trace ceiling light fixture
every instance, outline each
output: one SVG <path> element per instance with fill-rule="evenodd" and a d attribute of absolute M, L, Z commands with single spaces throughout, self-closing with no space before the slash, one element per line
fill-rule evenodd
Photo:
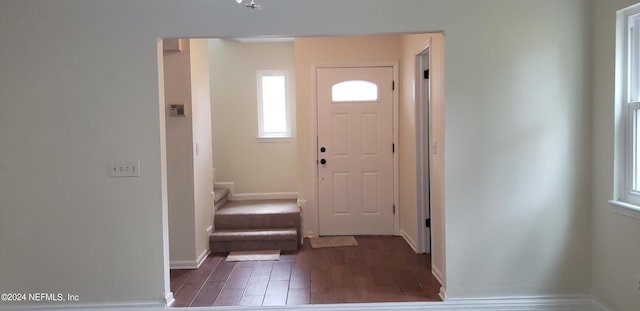
<path fill-rule="evenodd" d="M 246 7 L 253 9 L 260 9 L 261 7 L 261 5 L 254 2 L 256 1 L 252 0 L 250 2 L 245 4 Z M 243 0 L 237 0 L 235 1 L 239 4 L 241 4 L 245 1 Z"/>

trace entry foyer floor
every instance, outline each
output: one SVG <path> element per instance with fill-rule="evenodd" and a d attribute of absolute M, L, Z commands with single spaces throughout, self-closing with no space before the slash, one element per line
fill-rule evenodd
<path fill-rule="evenodd" d="M 429 254 L 415 254 L 402 237 L 357 237 L 360 246 L 312 249 L 308 240 L 296 251 L 281 252 L 280 261 L 225 262 L 227 253 L 212 253 L 198 270 L 171 270 L 171 289 L 176 300 L 173 307 L 200 306 L 251 306 L 383 302 L 441 301 L 438 295 L 440 284 L 430 272 L 431 261 Z"/>

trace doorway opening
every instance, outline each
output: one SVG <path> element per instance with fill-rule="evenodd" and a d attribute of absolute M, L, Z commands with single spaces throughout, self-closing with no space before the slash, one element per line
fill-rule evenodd
<path fill-rule="evenodd" d="M 329 49 L 333 46 L 337 50 L 341 50 L 337 47 L 346 43 L 359 44 L 361 49 L 370 50 L 373 45 L 380 50 L 380 40 L 386 43 L 381 46 L 397 46 L 396 50 L 389 47 L 389 51 L 380 51 L 394 56 L 377 56 L 373 59 L 365 59 L 364 62 L 380 64 L 380 60 L 398 59 L 400 64 L 398 67 L 400 72 L 393 82 L 399 95 L 398 106 L 394 112 L 399 118 L 398 122 L 394 122 L 393 127 L 398 130 L 400 136 L 409 134 L 411 143 L 393 145 L 394 151 L 408 153 L 413 147 L 418 152 L 418 147 L 414 145 L 417 141 L 418 134 L 424 130 L 424 126 L 431 128 L 429 121 L 434 116 L 428 115 L 419 120 L 413 107 L 424 106 L 424 102 L 413 101 L 414 95 L 417 99 L 419 94 L 414 94 L 414 89 L 420 89 L 417 85 L 419 80 L 414 81 L 416 56 L 415 47 L 417 41 L 423 44 L 425 40 L 419 33 L 414 35 L 388 35 L 376 36 L 340 37 L 298 38 L 295 42 L 295 94 L 296 104 L 293 109 L 297 112 L 292 116 L 297 122 L 297 127 L 304 127 L 295 131 L 297 143 L 297 165 L 294 164 L 297 170 L 296 180 L 294 182 L 299 186 L 295 193 L 298 206 L 302 207 L 302 231 L 305 236 L 317 236 L 321 233 L 318 226 L 318 207 L 316 203 L 320 195 L 313 185 L 313 179 L 318 177 L 317 167 L 319 159 L 317 155 L 318 142 L 317 135 L 313 129 L 317 129 L 320 125 L 316 117 L 316 113 L 310 104 L 315 100 L 315 95 L 309 86 L 314 84 L 309 83 L 312 76 L 308 71 L 316 67 L 307 64 L 323 64 L 349 61 L 351 63 L 367 58 L 362 54 L 339 57 L 333 60 L 322 59 L 322 55 L 328 55 L 317 50 L 315 46 L 319 45 Z M 395 163 L 394 172 L 399 181 L 393 188 L 400 188 L 408 185 L 414 189 L 408 192 L 396 190 L 393 195 L 397 213 L 394 217 L 397 221 L 397 225 L 393 232 L 396 237 L 388 237 L 395 241 L 401 241 L 405 248 L 413 254 L 427 252 L 422 249 L 424 240 L 420 235 L 420 224 L 424 224 L 424 222 L 415 223 L 416 218 L 424 217 L 420 209 L 425 207 L 414 203 L 425 186 L 417 181 L 418 176 L 408 177 L 404 173 L 413 170 L 414 174 L 420 158 L 417 154 L 412 164 L 406 166 L 410 161 L 403 164 Z M 317 252 L 324 255 L 314 255 L 310 252 L 304 253 L 304 244 L 300 251 L 295 254 L 285 254 L 285 258 L 293 259 L 297 253 L 303 257 L 321 258 L 325 259 L 311 259 L 312 264 L 322 265 L 330 261 L 346 262 L 346 258 L 358 258 L 358 251 L 336 249 Z M 235 268 L 227 271 L 223 260 L 216 262 L 215 256 L 206 256 L 196 264 L 209 268 L 216 268 L 209 271 L 204 280 L 208 280 L 213 277 L 216 269 L 221 268 L 227 272 L 229 277 Z M 389 275 L 385 277 L 379 277 L 376 287 L 384 287 L 385 281 L 398 285 L 407 280 L 411 280 L 411 276 L 405 275 L 396 278 Z M 435 275 L 435 281 L 444 286 L 442 274 L 435 271 L 444 271 L 441 266 L 433 267 L 431 256 L 429 256 L 429 263 L 422 262 L 431 268 L 428 275 Z M 440 234 L 438 240 L 434 244 L 440 243 L 440 247 L 433 247 L 433 256 L 438 256 L 437 262 L 442 266 L 444 254 L 437 253 L 443 251 L 443 234 Z M 327 276 L 335 275 L 335 279 L 342 275 L 347 275 L 339 267 L 332 272 L 327 270 Z M 372 242 L 363 237 L 362 245 L 381 245 L 385 242 Z M 403 260 L 419 261 L 427 257 L 413 257 L 407 254 Z M 411 286 L 400 290 L 403 295 L 410 292 Z M 271 272 L 287 268 L 279 268 L 275 270 L 276 264 L 272 263 Z M 410 72 L 411 80 L 405 77 L 406 72 Z M 172 242 L 171 248 L 182 247 Z M 175 294 L 179 290 L 172 285 L 172 290 Z M 335 303 L 351 302 L 338 299 Z M 431 174 L 431 171 L 426 171 L 427 180 Z M 415 297 L 406 301 L 420 301 Z M 360 302 L 379 302 L 374 299 L 370 301 L 357 301 Z M 289 270 L 289 276 L 293 277 L 293 270 Z M 195 273 L 199 278 L 203 278 L 202 274 Z M 205 287 L 198 287 L 197 292 L 201 291 Z M 415 122 L 415 127 L 406 126 Z M 217 284 L 212 286 L 215 293 Z M 225 284 L 217 294 L 221 294 Z M 433 230 L 442 230 L 442 226 Z M 383 240 L 387 237 L 376 237 Z M 406 149 L 402 149 L 412 145 L 414 146 Z M 214 230 L 210 225 L 208 230 Z M 423 36 L 430 36 L 430 34 L 423 34 Z M 204 286 L 206 282 L 203 282 L 200 286 Z M 406 200 L 409 196 L 412 200 Z M 352 270 L 359 268 L 347 268 Z M 417 282 L 418 286 L 424 286 Z M 201 234 L 206 237 L 207 233 Z M 415 139 L 411 138 L 415 134 Z M 400 142 L 404 142 L 401 137 Z M 442 208 L 441 204 L 437 208 Z M 169 228 L 170 233 L 173 228 Z M 242 264 L 237 267 L 242 268 Z M 292 282 L 291 278 L 287 281 Z"/>

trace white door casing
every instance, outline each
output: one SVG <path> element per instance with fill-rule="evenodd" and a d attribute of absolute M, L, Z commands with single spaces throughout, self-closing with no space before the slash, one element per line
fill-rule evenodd
<path fill-rule="evenodd" d="M 428 41 L 425 48 L 416 56 L 416 78 L 415 82 L 416 114 L 416 142 L 417 176 L 418 212 L 417 210 L 418 230 L 418 243 L 416 251 L 419 253 L 431 253 L 431 227 L 425 225 L 428 220 L 430 225 L 430 157 L 431 159 L 430 138 L 431 131 L 429 122 L 430 116 L 429 104 L 430 99 L 429 64 L 429 48 L 430 42 Z"/>
<path fill-rule="evenodd" d="M 390 235 L 394 233 L 393 197 L 394 193 L 393 158 L 393 67 L 345 67 L 341 68 L 316 68 L 318 113 L 318 186 L 319 235 Z M 364 98 L 352 98 L 360 86 L 373 90 L 373 94 Z M 345 88 L 344 98 L 334 98 L 341 88 Z"/>

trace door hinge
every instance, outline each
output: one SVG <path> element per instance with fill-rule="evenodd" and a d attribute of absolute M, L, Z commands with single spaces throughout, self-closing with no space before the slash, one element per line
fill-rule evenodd
<path fill-rule="evenodd" d="M 392 84 L 392 90 L 395 90 L 395 82 L 393 79 Z"/>
<path fill-rule="evenodd" d="M 392 143 L 392 153 L 395 153 L 395 143 Z"/>
<path fill-rule="evenodd" d="M 426 227 L 429 228 L 431 227 L 431 224 L 430 219 L 426 219 L 425 224 Z"/>
<path fill-rule="evenodd" d="M 396 212 L 396 207 L 397 206 L 393 205 L 392 210 L 392 211 L 395 216 Z"/>
<path fill-rule="evenodd" d="M 424 79 L 429 79 L 429 71 L 430 70 L 426 69 L 423 74 L 424 75 Z"/>

